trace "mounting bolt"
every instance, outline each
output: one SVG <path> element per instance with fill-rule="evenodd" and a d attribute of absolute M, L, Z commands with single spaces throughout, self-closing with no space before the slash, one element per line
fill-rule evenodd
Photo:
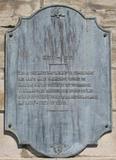
<path fill-rule="evenodd" d="M 9 124 L 8 127 L 11 128 L 12 126 L 12 124 Z"/>
<path fill-rule="evenodd" d="M 107 34 L 105 32 L 104 37 L 107 37 Z"/>
<path fill-rule="evenodd" d="M 108 125 L 105 125 L 105 128 L 108 128 Z"/>
<path fill-rule="evenodd" d="M 9 33 L 9 37 L 12 38 L 13 36 L 12 32 L 10 35 Z"/>

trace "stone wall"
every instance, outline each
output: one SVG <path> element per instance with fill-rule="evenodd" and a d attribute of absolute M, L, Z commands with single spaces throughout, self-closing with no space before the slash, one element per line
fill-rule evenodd
<path fill-rule="evenodd" d="M 98 24 L 105 29 L 110 30 L 112 34 L 112 101 L 113 129 L 112 133 L 106 135 L 101 138 L 98 143 L 98 147 L 96 148 L 88 148 L 85 150 L 78 156 L 70 159 L 85 160 L 116 160 L 116 52 L 116 17 L 116 0 L 0 0 L 0 160 L 24 160 L 29 159 L 27 160 L 34 159 L 32 160 L 44 159 L 42 158 L 38 158 L 28 151 L 29 150 L 23 149 L 18 149 L 16 142 L 12 137 L 5 135 L 4 134 L 4 36 L 5 32 L 13 27 L 17 24 L 18 20 L 19 17 L 23 16 L 23 17 L 31 15 L 32 13 L 41 8 L 45 6 L 56 4 L 61 4 L 69 6 L 74 8 L 81 12 L 85 17 L 96 17 L 97 19 Z"/>

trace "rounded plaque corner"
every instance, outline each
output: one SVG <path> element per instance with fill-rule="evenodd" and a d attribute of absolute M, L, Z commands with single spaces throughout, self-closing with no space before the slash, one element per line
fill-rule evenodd
<path fill-rule="evenodd" d="M 16 142 L 17 146 L 20 147 L 21 146 L 21 142 L 18 135 L 17 135 L 13 129 L 11 129 L 9 125 L 10 125 L 9 123 L 8 127 L 5 127 L 4 134 L 9 136 L 13 138 Z"/>
<path fill-rule="evenodd" d="M 27 150 L 36 156 L 40 158 L 42 157 L 43 158 L 49 158 L 49 156 L 43 153 L 38 151 L 30 144 L 23 144 L 19 145 L 22 146 L 24 148 L 29 149 Z"/>
<path fill-rule="evenodd" d="M 8 37 L 9 39 L 13 38 L 13 33 L 20 25 L 21 27 L 22 21 L 24 18 L 23 17 L 19 17 L 17 22 L 15 26 L 7 31 L 6 30 L 5 37 L 5 41 Z"/>
<path fill-rule="evenodd" d="M 98 146 L 99 144 L 99 142 L 103 136 L 107 134 L 112 132 L 112 127 L 111 126 L 106 124 L 104 127 L 104 128 L 103 132 L 96 137 L 95 141 Z"/>
<path fill-rule="evenodd" d="M 100 23 L 98 23 L 97 17 L 90 18 L 90 19 L 94 20 L 95 23 L 96 24 L 96 26 L 98 29 L 101 30 L 103 33 L 104 38 L 107 37 L 107 34 L 109 36 L 111 35 L 111 31 L 110 30 L 107 30 L 103 28 Z M 89 18 L 88 19 L 89 19 Z"/>

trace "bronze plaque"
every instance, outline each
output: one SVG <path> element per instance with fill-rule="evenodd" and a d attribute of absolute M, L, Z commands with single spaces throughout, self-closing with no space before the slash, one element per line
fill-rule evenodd
<path fill-rule="evenodd" d="M 40 10 L 30 17 L 21 19 L 16 27 L 10 31 L 6 33 L 6 70 L 5 74 L 6 78 L 5 85 L 5 130 L 9 133 L 11 133 L 17 137 L 19 145 L 26 146 L 37 153 L 37 155 L 42 155 L 50 157 L 68 157 L 79 153 L 89 145 L 97 144 L 97 140 L 105 133 L 111 131 L 111 79 L 110 71 L 111 73 L 110 56 L 110 33 L 100 28 L 97 24 L 95 18 L 87 19 L 79 12 L 69 7 L 57 5 L 55 6 L 51 6 Z"/>

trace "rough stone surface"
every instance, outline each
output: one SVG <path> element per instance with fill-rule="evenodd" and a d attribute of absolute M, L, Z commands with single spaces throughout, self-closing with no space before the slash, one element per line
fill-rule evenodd
<path fill-rule="evenodd" d="M 19 16 L 23 16 L 24 15 L 28 16 L 31 15 L 32 11 L 32 9 L 31 5 L 27 4 L 22 4 L 18 6 L 16 11 L 15 14 Z"/>
<path fill-rule="evenodd" d="M 87 6 L 87 1 L 85 0 L 44 0 L 44 6 L 53 5 L 59 4 L 62 5 L 66 5 L 74 8 L 80 11 L 85 10 L 86 10 Z"/>

